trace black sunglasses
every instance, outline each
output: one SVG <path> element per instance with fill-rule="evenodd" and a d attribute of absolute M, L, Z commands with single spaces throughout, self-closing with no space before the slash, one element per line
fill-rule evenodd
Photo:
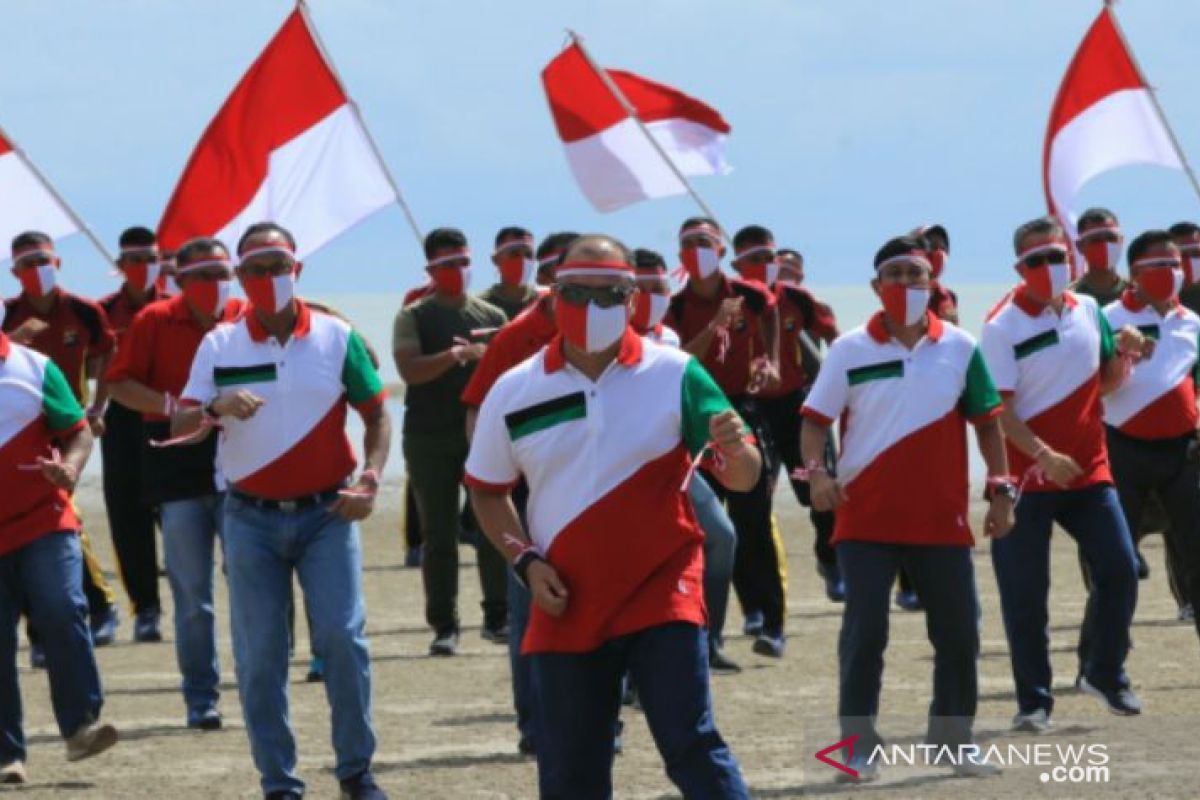
<path fill-rule="evenodd" d="M 1023 262 L 1027 267 L 1036 268 L 1050 264 L 1057 265 L 1067 263 L 1067 254 L 1063 251 L 1056 250 L 1037 254 L 1026 257 Z"/>
<path fill-rule="evenodd" d="M 621 305 L 627 302 L 632 293 L 632 287 L 622 286 L 588 287 L 576 284 L 557 284 L 557 295 L 565 302 L 574 306 L 582 306 L 591 303 L 601 308 L 610 308 Z"/>

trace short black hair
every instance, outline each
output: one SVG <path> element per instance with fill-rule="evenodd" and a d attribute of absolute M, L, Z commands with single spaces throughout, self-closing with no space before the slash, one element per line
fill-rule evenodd
<path fill-rule="evenodd" d="M 798 250 L 791 248 L 779 248 L 776 252 L 777 256 L 791 256 L 796 258 L 802 262 L 804 261 L 804 257 Z"/>
<path fill-rule="evenodd" d="M 497 249 L 507 240 L 513 238 L 532 238 L 532 233 L 525 228 L 518 226 L 507 226 L 500 229 L 496 234 L 494 244 Z"/>
<path fill-rule="evenodd" d="M 183 268 L 192 263 L 208 259 L 214 252 L 221 251 L 227 259 L 231 253 L 223 242 L 213 237 L 195 237 L 184 243 L 178 250 L 175 257 L 177 268 Z"/>
<path fill-rule="evenodd" d="M 1166 244 L 1175 244 L 1169 230 L 1151 229 L 1140 234 L 1132 240 L 1127 249 L 1127 263 L 1131 265 L 1145 254 L 1148 250 L 1157 245 Z"/>
<path fill-rule="evenodd" d="M 1171 225 L 1168 230 L 1172 237 L 1180 238 L 1193 235 L 1200 232 L 1200 226 L 1193 222 L 1186 221 L 1182 221 Z"/>
<path fill-rule="evenodd" d="M 465 248 L 467 244 L 467 238 L 460 229 L 448 228 L 437 228 L 429 232 L 424 238 L 424 252 L 427 259 L 432 260 L 439 250 L 450 248 Z"/>
<path fill-rule="evenodd" d="M 53 245 L 53 240 L 49 235 L 39 231 L 25 231 L 14 237 L 11 243 L 11 250 L 14 252 L 22 249 L 41 246 L 42 245 Z"/>
<path fill-rule="evenodd" d="M 667 271 L 667 266 L 666 262 L 661 254 L 656 251 L 645 248 L 636 248 L 633 253 L 635 268 L 639 270 L 654 270 Z"/>
<path fill-rule="evenodd" d="M 1021 253 L 1024 240 L 1031 235 L 1042 234 L 1065 236 L 1065 231 L 1057 219 L 1051 216 L 1042 216 L 1026 222 L 1016 228 L 1013 235 L 1014 252 L 1019 255 Z"/>
<path fill-rule="evenodd" d="M 873 266 L 877 269 L 886 260 L 899 255 L 908 254 L 915 250 L 924 252 L 926 248 L 926 243 L 921 235 L 908 234 L 891 238 L 878 250 L 874 258 Z"/>
<path fill-rule="evenodd" d="M 560 263 L 567 249 L 580 234 L 574 232 L 562 231 L 549 234 L 542 241 L 537 248 L 535 256 L 540 261 L 558 252 L 559 257 L 555 264 L 547 265 L 546 268 L 556 267 Z"/>
<path fill-rule="evenodd" d="M 702 216 L 692 217 L 685 220 L 680 227 L 680 232 L 692 227 L 700 225 L 708 225 L 716 229 L 719 233 L 721 229 L 718 223 L 713 218 Z"/>
<path fill-rule="evenodd" d="M 920 232 L 927 243 L 927 250 L 934 250 L 934 243 L 932 237 L 937 236 L 945 245 L 945 249 L 947 253 L 950 251 L 950 240 L 945 226 L 939 223 L 923 227 Z"/>
<path fill-rule="evenodd" d="M 1119 224 L 1116 216 L 1111 210 L 1101 207 L 1092 207 L 1085 210 L 1080 216 L 1076 226 L 1078 230 L 1088 227 L 1099 225 L 1103 226 L 1108 225 L 1115 225 Z"/>
<path fill-rule="evenodd" d="M 147 247 L 155 245 L 157 241 L 155 233 L 147 227 L 141 226 L 135 226 L 125 229 L 121 234 L 118 241 L 118 246 L 122 248 L 129 247 Z"/>
<path fill-rule="evenodd" d="M 733 245 L 736 250 L 751 246 L 759 246 L 774 243 L 774 237 L 770 230 L 760 225 L 750 225 L 740 229 L 733 238 Z"/>
<path fill-rule="evenodd" d="M 290 248 L 294 251 L 296 248 L 296 242 L 294 237 L 290 231 L 279 224 L 271 221 L 265 221 L 251 224 L 242 234 L 237 243 L 237 251 L 239 256 L 244 249 L 246 242 L 252 237 L 262 233 L 275 232 L 281 234 L 287 242 Z"/>

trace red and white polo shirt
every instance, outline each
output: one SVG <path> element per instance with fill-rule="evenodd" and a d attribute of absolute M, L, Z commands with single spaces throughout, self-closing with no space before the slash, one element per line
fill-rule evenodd
<path fill-rule="evenodd" d="M 980 346 L 1000 394 L 1011 397 L 1016 415 L 1051 449 L 1072 457 L 1084 473 L 1067 489 L 1077 489 L 1112 481 L 1107 455 L 1099 390 L 1101 365 L 1115 354 L 1115 342 L 1108 321 L 1092 297 L 1065 292 L 1061 315 L 1029 298 L 1020 285 L 995 307 L 984 325 Z M 1010 444 L 1007 449 L 1010 469 L 1014 474 L 1025 475 L 1034 462 Z M 1062 489 L 1036 471 L 1026 480 L 1024 491 L 1054 491 Z"/>
<path fill-rule="evenodd" d="M 250 420 L 223 417 L 219 461 L 226 479 L 239 491 L 267 499 L 285 500 L 329 490 L 347 478 L 357 465 L 345 429 L 346 404 L 351 404 L 362 413 L 385 402 L 382 384 L 360 337 L 347 322 L 327 314 L 313 312 L 298 300 L 298 318 L 293 334 L 283 346 L 263 328 L 251 308 L 237 321 L 219 325 L 206 335 L 197 352 L 181 399 L 182 403 L 205 405 L 222 393 L 245 389 L 264 399 L 264 404 Z"/>
<path fill-rule="evenodd" d="M 730 408 L 729 401 L 700 363 L 683 351 L 646 340 L 627 327 L 618 357 L 594 383 L 564 360 L 561 336 L 499 379 L 483 401 L 466 466 L 466 484 L 483 490 L 504 491 L 524 476 L 530 491 L 526 515 L 531 541 L 560 574 L 570 592 L 566 613 L 556 620 L 534 605 L 522 652 L 586 652 L 614 637 L 675 620 L 704 625 L 702 535 L 682 486 L 690 458 L 707 444 L 709 418 Z"/>
<path fill-rule="evenodd" d="M 1200 417 L 1197 407 L 1196 385 L 1200 336 L 1200 316 L 1177 303 L 1164 317 L 1150 305 L 1141 303 L 1132 291 L 1127 290 L 1120 299 L 1105 307 L 1104 312 L 1112 329 L 1117 330 L 1129 324 L 1157 342 L 1152 356 L 1135 364 L 1127 381 L 1103 398 L 1104 421 L 1129 436 L 1140 439 L 1168 439 L 1194 434 Z"/>
<path fill-rule="evenodd" d="M 63 530 L 78 530 L 80 525 L 67 492 L 49 483 L 39 469 L 27 469 L 40 457 L 49 458 L 57 438 L 73 433 L 86 425 L 83 411 L 63 373 L 47 356 L 13 342 L 0 332 L 0 488 L 0 556 L 15 551 L 44 535 Z"/>
<path fill-rule="evenodd" d="M 826 426 L 841 418 L 841 449 L 836 476 L 846 491 L 847 501 L 838 509 L 833 542 L 852 540 L 921 545 L 969 545 L 974 543 L 967 519 L 969 483 L 965 421 L 977 424 L 999 415 L 1002 405 L 975 341 L 967 332 L 928 313 L 928 333 L 910 350 L 892 338 L 884 325 L 882 311 L 865 324 L 846 333 L 833 343 L 800 413 Z"/>

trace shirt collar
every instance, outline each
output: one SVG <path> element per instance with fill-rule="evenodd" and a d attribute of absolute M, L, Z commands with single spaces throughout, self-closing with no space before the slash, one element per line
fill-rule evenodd
<path fill-rule="evenodd" d="M 7 335 L 0 331 L 0 361 L 7 360 L 11 349 L 10 339 Z"/>
<path fill-rule="evenodd" d="M 1120 298 L 1120 301 L 1123 307 L 1132 312 L 1139 312 L 1149 308 L 1157 314 L 1157 311 L 1149 304 L 1141 301 L 1132 287 L 1125 289 Z M 1178 298 L 1171 299 L 1171 309 L 1168 313 L 1179 310 L 1180 306 Z"/>
<path fill-rule="evenodd" d="M 888 332 L 884 320 L 885 313 L 881 310 L 876 312 L 869 320 L 866 327 L 868 333 L 874 341 L 880 344 L 888 344 L 894 337 Z M 932 312 L 926 311 L 928 326 L 925 337 L 932 342 L 938 342 L 942 337 L 944 330 L 944 322 Z"/>
<path fill-rule="evenodd" d="M 1012 298 L 1014 304 L 1030 317 L 1038 317 L 1049 306 L 1034 299 L 1028 295 L 1025 285 L 1021 284 L 1013 291 Z M 1072 292 L 1066 291 L 1063 294 L 1064 309 L 1073 309 L 1078 305 L 1078 301 Z"/>
<path fill-rule="evenodd" d="M 641 362 L 643 353 L 643 340 L 630 326 L 626 326 L 615 362 L 624 367 L 633 366 Z M 552 374 L 562 369 L 567 363 L 563 349 L 564 337 L 559 332 L 550 342 L 544 359 L 546 375 Z"/>
<path fill-rule="evenodd" d="M 305 303 L 296 297 L 297 314 L 294 328 L 292 334 L 296 339 L 304 339 L 311 330 L 311 312 Z M 265 342 L 270 335 L 260 322 L 252 307 L 247 307 L 244 316 L 252 341 L 259 343 Z"/>
<path fill-rule="evenodd" d="M 167 300 L 171 317 L 176 321 L 196 323 L 196 319 L 186 301 L 183 294 L 179 293 L 173 296 L 169 296 Z M 240 315 L 241 310 L 236 300 L 230 299 L 226 303 L 222 312 L 216 321 L 218 323 L 235 321 Z"/>

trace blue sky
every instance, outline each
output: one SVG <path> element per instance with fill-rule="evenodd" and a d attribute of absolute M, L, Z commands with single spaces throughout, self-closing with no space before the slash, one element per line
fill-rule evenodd
<path fill-rule="evenodd" d="M 806 254 L 812 283 L 841 284 L 866 281 L 872 252 L 889 236 L 925 221 L 944 221 L 953 239 L 950 282 L 1007 282 L 1012 228 L 1044 210 L 1039 169 L 1046 117 L 1066 64 L 1101 4 L 1096 0 L 628 0 L 406 0 L 311 0 L 311 14 L 422 226 L 459 225 L 484 254 L 497 227 L 519 222 L 541 234 L 553 229 L 604 230 L 634 244 L 674 252 L 673 231 L 694 206 L 682 197 L 642 203 L 608 215 L 595 214 L 574 185 L 546 107 L 538 72 L 563 46 L 565 26 L 581 31 L 598 60 L 677 86 L 718 108 L 733 127 L 728 153 L 734 174 L 697 180 L 697 187 L 729 229 L 757 221 Z M 6 32 L 0 59 L 0 121 L 107 243 L 129 224 L 155 224 L 199 133 L 292 7 L 290 0 L 8 0 L 0 11 Z M 1200 5 L 1176 0 L 1123 0 L 1117 14 L 1190 159 L 1200 164 L 1200 105 L 1195 101 Z M 423 260 L 397 208 L 378 213 L 311 258 L 303 277 L 308 292 L 392 292 L 420 283 Z M 1092 181 L 1083 201 L 1114 207 L 1130 231 L 1200 216 L 1200 202 L 1181 172 L 1132 167 Z M 61 245 L 69 271 L 63 282 L 84 294 L 99 294 L 117 283 L 80 236 Z M 15 292 L 15 280 L 3 274 L 0 293 Z"/>

